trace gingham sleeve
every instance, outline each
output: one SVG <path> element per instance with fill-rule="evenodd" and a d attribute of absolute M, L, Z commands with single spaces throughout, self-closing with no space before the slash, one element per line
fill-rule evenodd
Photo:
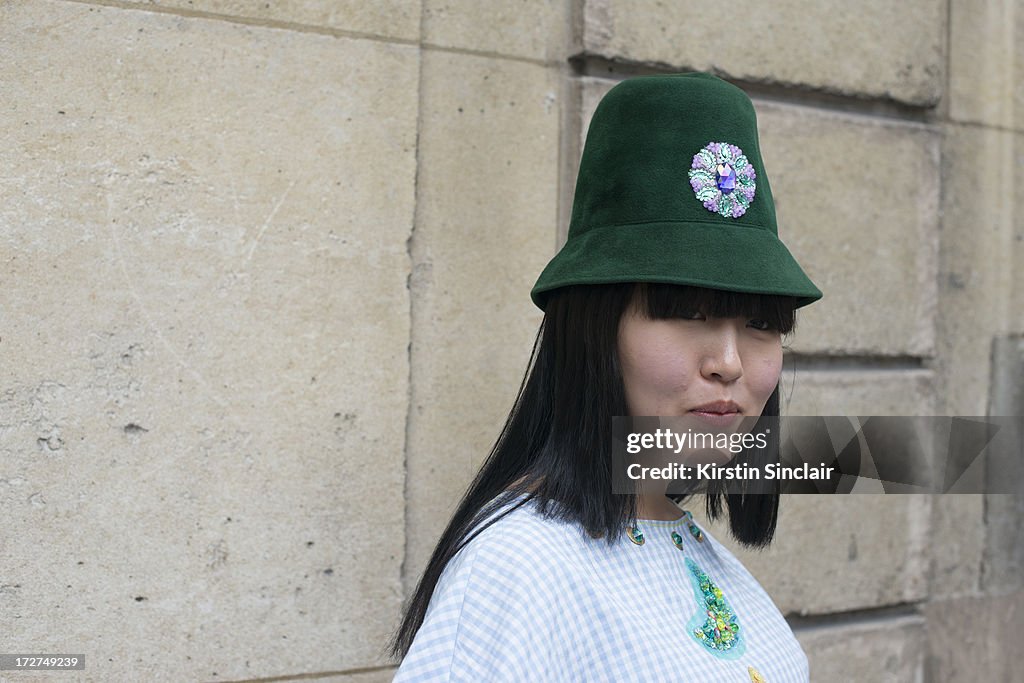
<path fill-rule="evenodd" d="M 434 591 L 423 622 L 397 672 L 393 683 L 416 681 L 505 681 L 550 680 L 561 665 L 559 646 L 553 627 L 557 618 L 558 589 L 557 562 L 529 535 L 507 530 L 500 535 L 482 533 L 458 553 L 445 568 Z"/>

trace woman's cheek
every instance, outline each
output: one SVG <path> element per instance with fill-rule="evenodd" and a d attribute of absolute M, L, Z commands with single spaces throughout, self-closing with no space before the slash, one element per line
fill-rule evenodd
<path fill-rule="evenodd" d="M 766 402 L 777 385 L 781 376 L 783 362 L 781 346 L 776 350 L 761 351 L 759 360 L 747 368 L 747 372 L 751 390 L 761 402 Z"/>
<path fill-rule="evenodd" d="M 672 409 L 671 402 L 681 397 L 690 383 L 689 378 L 691 364 L 685 353 L 681 352 L 675 344 L 653 345 L 643 359 L 641 373 L 645 395 L 651 400 L 656 401 L 661 408 Z"/>

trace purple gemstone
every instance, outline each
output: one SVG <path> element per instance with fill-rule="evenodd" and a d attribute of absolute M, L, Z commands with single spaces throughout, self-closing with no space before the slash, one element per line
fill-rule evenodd
<path fill-rule="evenodd" d="M 716 171 L 716 184 L 723 194 L 729 194 L 736 188 L 736 175 L 735 171 L 730 164 L 719 164 Z"/>

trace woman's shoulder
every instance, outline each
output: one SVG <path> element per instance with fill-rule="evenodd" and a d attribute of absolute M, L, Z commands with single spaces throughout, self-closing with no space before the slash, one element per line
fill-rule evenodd
<path fill-rule="evenodd" d="M 395 680 L 557 680 L 565 677 L 555 675 L 565 660 L 558 644 L 558 625 L 572 605 L 574 560 L 571 550 L 559 540 L 572 537 L 569 525 L 540 513 L 535 501 L 518 497 L 483 515 L 468 539 L 448 562 L 435 587 L 422 624 Z"/>
<path fill-rule="evenodd" d="M 437 581 L 432 602 L 437 610 L 448 609 L 460 614 L 506 614 L 525 610 L 531 620 L 541 618 L 545 610 L 552 610 L 574 591 L 583 559 L 576 550 L 571 525 L 542 514 L 535 501 L 518 498 L 481 519 L 470 534 L 469 538 L 448 561 Z"/>
<path fill-rule="evenodd" d="M 525 494 L 513 498 L 479 520 L 460 549 L 453 556 L 444 570 L 445 574 L 468 576 L 472 574 L 501 574 L 509 580 L 524 584 L 539 582 L 554 586 L 568 584 L 581 566 L 586 548 L 585 534 L 579 524 L 559 518 L 552 507 L 543 510 L 539 500 L 526 498 Z"/>
<path fill-rule="evenodd" d="M 483 517 L 477 527 L 480 531 L 468 542 L 466 547 L 497 552 L 516 557 L 527 555 L 543 555 L 554 558 L 563 558 L 566 554 L 579 551 L 584 534 L 579 524 L 559 516 L 557 504 L 543 505 L 540 500 L 522 494 L 509 499 L 495 511 Z"/>

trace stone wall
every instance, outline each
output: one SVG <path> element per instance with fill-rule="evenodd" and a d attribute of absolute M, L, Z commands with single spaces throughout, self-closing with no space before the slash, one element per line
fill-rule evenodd
<path fill-rule="evenodd" d="M 800 1 L 719 5 L 649 0 L 402 1 L 310 0 L 0 0 L 0 265 L 0 652 L 84 652 L 88 666 L 66 680 L 276 680 L 389 681 L 395 668 L 380 651 L 460 495 L 493 442 L 518 388 L 540 318 L 527 292 L 564 237 L 584 133 L 598 99 L 622 77 L 708 69 L 744 87 L 754 99 L 784 239 L 826 297 L 802 313 L 787 353 L 784 409 L 788 414 L 1020 415 L 1024 375 L 1024 6 L 1012 0 Z M 765 553 L 737 552 L 791 621 L 811 660 L 812 681 L 1011 680 L 1024 617 L 1023 505 L 1004 496 L 861 496 L 785 498 L 776 543 Z M 0 681 L 52 679 L 0 671 Z"/>

